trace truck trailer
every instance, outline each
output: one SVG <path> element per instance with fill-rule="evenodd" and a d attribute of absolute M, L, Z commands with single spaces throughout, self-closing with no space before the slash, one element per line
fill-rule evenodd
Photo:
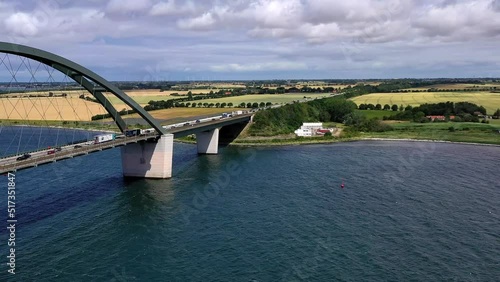
<path fill-rule="evenodd" d="M 112 133 L 114 134 L 103 134 L 94 136 L 94 144 L 97 144 L 114 140 L 116 139 L 116 134 Z"/>

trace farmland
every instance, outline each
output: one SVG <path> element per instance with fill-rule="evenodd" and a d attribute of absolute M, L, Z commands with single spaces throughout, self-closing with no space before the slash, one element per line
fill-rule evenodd
<path fill-rule="evenodd" d="M 305 96 L 312 99 L 317 98 L 329 97 L 331 94 L 323 93 L 314 94 L 308 93 L 307 94 L 301 93 L 295 94 L 260 94 L 252 95 L 236 96 L 224 98 L 219 98 L 199 100 L 196 102 L 209 103 L 233 103 L 235 106 L 241 103 L 258 103 L 263 102 L 265 103 L 270 102 L 274 104 L 287 103 L 297 100 L 302 100 Z"/>
<path fill-rule="evenodd" d="M 378 93 L 363 95 L 350 99 L 357 104 L 381 104 L 382 106 L 385 104 L 393 105 L 394 104 L 407 106 L 405 105 L 417 106 L 425 103 L 452 102 L 460 102 L 464 101 L 473 103 L 485 107 L 488 114 L 493 114 L 496 109 L 500 108 L 500 93 L 493 93 L 486 91 L 480 91 L 476 92 L 421 92 L 399 93 Z"/>
<path fill-rule="evenodd" d="M 496 144 L 500 145 L 500 135 L 498 132 L 500 125 L 496 124 L 468 123 L 467 122 L 461 123 L 445 122 L 447 123 L 424 123 L 403 122 L 399 123 L 391 123 L 393 130 L 384 132 L 366 132 L 361 133 L 360 137 L 369 138 L 386 138 L 409 139 L 442 140 L 456 142 L 464 142 L 481 143 Z"/>
<path fill-rule="evenodd" d="M 486 88 L 492 88 L 497 87 L 497 89 L 500 89 L 500 83 L 487 83 L 481 84 L 461 83 L 451 83 L 447 84 L 439 84 L 424 86 L 405 89 L 408 90 L 426 90 L 430 89 L 447 90 L 469 89 Z"/>
<path fill-rule="evenodd" d="M 0 119 L 31 120 L 53 120 L 90 121 L 92 116 L 105 113 L 105 110 L 101 104 L 96 103 L 80 99 L 75 96 L 69 95 L 67 98 L 61 97 L 19 98 L 4 98 L 0 99 Z"/>
<path fill-rule="evenodd" d="M 224 112 L 232 112 L 238 109 L 232 108 L 191 108 L 183 107 L 181 108 L 173 108 L 151 111 L 149 113 L 163 124 L 170 124 L 192 119 L 196 117 L 202 117 L 215 115 L 219 115 Z M 129 115 L 123 116 L 124 119 L 138 119 L 141 117 L 137 114 L 133 114 Z M 113 119 L 109 118 L 103 121 L 110 121 Z"/>

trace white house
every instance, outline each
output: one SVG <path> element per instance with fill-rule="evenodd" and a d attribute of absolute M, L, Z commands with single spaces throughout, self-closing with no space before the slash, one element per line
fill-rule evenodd
<path fill-rule="evenodd" d="M 298 136 L 312 136 L 316 134 L 317 130 L 322 129 L 322 123 L 303 123 L 303 125 L 298 129 L 293 132 Z"/>

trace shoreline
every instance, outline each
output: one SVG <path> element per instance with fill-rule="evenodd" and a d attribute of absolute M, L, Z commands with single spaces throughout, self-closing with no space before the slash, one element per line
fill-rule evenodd
<path fill-rule="evenodd" d="M 451 141 L 444 140 L 422 139 L 400 138 L 391 138 L 369 137 L 353 137 L 349 138 L 336 138 L 329 140 L 322 140 L 314 142 L 307 142 L 310 140 L 303 140 L 295 142 L 287 142 L 286 139 L 280 139 L 284 142 L 256 142 L 258 143 L 246 142 L 231 143 L 227 146 L 261 147 L 259 146 L 293 146 L 304 145 L 325 144 L 349 142 L 362 141 L 394 141 L 417 142 L 429 142 L 440 143 L 459 144 L 481 146 L 487 146 L 500 147 L 500 144 L 482 143 L 469 142 Z M 116 133 L 116 131 L 78 128 L 71 127 L 53 126 L 24 125 L 9 125 L 7 126 L 20 127 L 52 128 L 63 129 L 71 129 L 76 130 L 112 133 Z M 189 144 L 196 144 L 196 140 L 191 141 L 174 139 L 174 142 Z"/>
<path fill-rule="evenodd" d="M 254 143 L 249 142 L 247 143 L 230 143 L 229 146 L 239 146 L 254 147 L 267 146 L 271 147 L 278 146 L 289 146 L 308 145 L 323 144 L 342 143 L 346 142 L 369 141 L 385 141 L 420 142 L 440 143 L 457 144 L 468 145 L 481 146 L 485 146 L 500 147 L 499 144 L 482 143 L 466 142 L 452 141 L 442 140 L 422 139 L 400 138 L 381 138 L 359 137 L 352 137 L 354 138 L 337 139 L 331 140 L 327 140 L 315 142 L 289 142 L 277 143 L 270 142 Z M 195 144 L 196 140 L 192 143 L 188 142 L 183 142 L 186 143 Z"/>

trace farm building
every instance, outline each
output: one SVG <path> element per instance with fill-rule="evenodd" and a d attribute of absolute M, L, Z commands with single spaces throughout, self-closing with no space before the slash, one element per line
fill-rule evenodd
<path fill-rule="evenodd" d="M 294 132 L 297 136 L 301 136 L 305 137 L 306 136 L 323 135 L 327 132 L 333 132 L 333 129 L 324 129 L 322 123 L 303 123 L 303 125 L 298 129 Z"/>
<path fill-rule="evenodd" d="M 443 121 L 446 120 L 446 117 L 442 115 L 430 115 L 425 117 L 432 121 L 437 120 Z M 448 118 L 453 119 L 455 118 L 455 116 L 451 116 Z"/>

